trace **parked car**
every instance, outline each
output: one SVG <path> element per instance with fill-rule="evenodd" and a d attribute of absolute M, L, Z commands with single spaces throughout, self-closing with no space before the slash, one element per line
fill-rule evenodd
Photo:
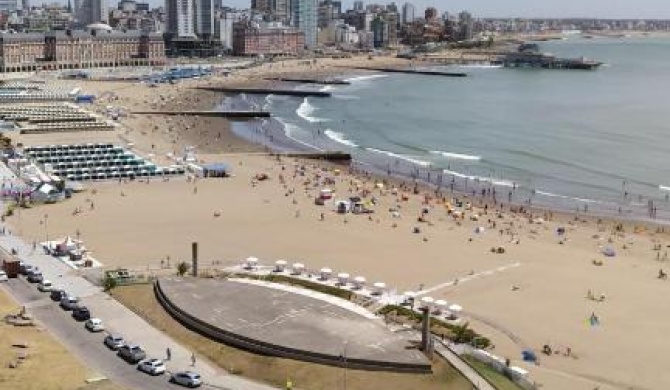
<path fill-rule="evenodd" d="M 75 320 L 80 321 L 85 321 L 90 319 L 91 317 L 89 309 L 84 306 L 79 306 L 73 309 L 73 313 L 72 315 Z"/>
<path fill-rule="evenodd" d="M 41 283 L 44 279 L 43 275 L 42 274 L 39 270 L 34 270 L 29 273 L 27 278 L 28 282 L 33 283 Z"/>
<path fill-rule="evenodd" d="M 79 301 L 77 297 L 67 295 L 62 298 L 60 302 L 60 306 L 66 311 L 73 310 L 78 306 L 78 301 Z"/>
<path fill-rule="evenodd" d="M 38 290 L 42 292 L 50 292 L 53 288 L 54 287 L 51 281 L 44 279 L 38 286 Z"/>
<path fill-rule="evenodd" d="M 104 326 L 103 321 L 97 318 L 92 318 L 88 320 L 87 320 L 85 324 L 86 329 L 87 329 L 91 332 L 100 332 L 104 330 Z"/>
<path fill-rule="evenodd" d="M 20 274 L 28 276 L 27 275 L 36 268 L 31 265 L 27 264 L 26 264 L 22 262 L 20 264 Z"/>
<path fill-rule="evenodd" d="M 51 294 L 50 292 L 50 297 L 53 301 L 60 302 L 63 298 L 67 296 L 67 294 L 64 290 L 56 289 L 52 289 Z"/>
<path fill-rule="evenodd" d="M 180 372 L 176 372 L 171 375 L 170 382 L 191 388 L 198 387 L 202 385 L 202 381 L 199 374 L 191 371 L 184 371 Z"/>
<path fill-rule="evenodd" d="M 105 345 L 112 350 L 117 350 L 126 345 L 125 341 L 122 336 L 110 334 L 109 335 L 105 337 L 104 342 Z"/>
<path fill-rule="evenodd" d="M 166 369 L 165 365 L 163 361 L 159 359 L 149 359 L 141 362 L 138 366 L 138 370 L 139 370 L 151 375 L 161 375 L 165 373 Z"/>
<path fill-rule="evenodd" d="M 8 281 L 8 277 L 5 271 L 1 271 L 0 269 L 0 282 Z"/>
<path fill-rule="evenodd" d="M 117 355 L 128 362 L 135 364 L 142 360 L 146 358 L 146 354 L 144 350 L 143 350 L 137 345 L 125 345 L 119 349 Z"/>

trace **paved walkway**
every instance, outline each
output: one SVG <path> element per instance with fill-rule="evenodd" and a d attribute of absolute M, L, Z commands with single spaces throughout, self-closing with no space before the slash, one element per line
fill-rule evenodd
<path fill-rule="evenodd" d="M 434 349 L 436 353 L 443 357 L 472 383 L 475 389 L 484 390 L 497 390 L 469 365 L 465 362 L 457 355 L 444 345 L 438 339 L 434 339 Z"/>
<path fill-rule="evenodd" d="M 166 358 L 166 348 L 170 347 L 172 357 L 168 365 L 170 369 L 174 371 L 191 368 L 191 351 L 152 326 L 140 317 L 87 280 L 77 275 L 76 271 L 53 257 L 45 254 L 39 249 L 35 250 L 16 236 L 9 234 L 0 236 L 0 246 L 9 252 L 13 249 L 18 250 L 19 256 L 23 261 L 39 268 L 42 272 L 45 278 L 50 280 L 58 288 L 63 288 L 71 294 L 80 297 L 82 303 L 89 308 L 94 316 L 102 319 L 106 326 L 108 331 L 121 334 L 126 340 L 139 344 L 146 350 L 149 357 Z M 243 378 L 231 375 L 200 357 L 196 355 L 196 364 L 194 369 L 201 374 L 205 383 L 213 387 L 235 390 L 269 390 L 275 388 Z M 11 173 L 4 164 L 0 164 L 0 177 L 10 177 Z"/>

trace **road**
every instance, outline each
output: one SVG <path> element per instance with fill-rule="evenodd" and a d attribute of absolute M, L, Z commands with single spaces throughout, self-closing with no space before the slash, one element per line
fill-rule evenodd
<path fill-rule="evenodd" d="M 103 343 L 104 338 L 108 332 L 92 333 L 86 330 L 83 323 L 75 321 L 72 317 L 71 312 L 62 310 L 58 304 L 50 299 L 48 293 L 42 293 L 37 290 L 36 286 L 27 282 L 23 277 L 17 279 L 11 279 L 3 285 L 20 303 L 24 305 L 34 318 L 45 326 L 53 335 L 64 343 L 68 349 L 82 360 L 91 368 L 117 383 L 132 389 L 163 390 L 167 387 L 179 388 L 168 383 L 169 375 L 157 376 L 151 376 L 139 371 L 132 365 L 117 357 L 115 352 L 108 349 Z M 208 389 L 220 389 L 225 388 L 206 384 L 201 388 Z M 170 370 L 170 362 L 165 362 L 169 372 Z"/>

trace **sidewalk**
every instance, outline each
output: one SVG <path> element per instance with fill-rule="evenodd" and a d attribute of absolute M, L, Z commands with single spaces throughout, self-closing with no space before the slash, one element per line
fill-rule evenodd
<path fill-rule="evenodd" d="M 197 355 L 195 367 L 191 367 L 191 356 L 192 352 L 149 324 L 140 317 L 87 280 L 77 275 L 75 270 L 55 258 L 43 253 L 39 247 L 34 251 L 31 245 L 25 243 L 18 237 L 11 234 L 0 236 L 0 246 L 10 253 L 12 248 L 18 250 L 18 257 L 23 261 L 40 269 L 46 279 L 50 280 L 56 287 L 64 289 L 69 293 L 79 297 L 82 303 L 89 308 L 94 316 L 101 319 L 110 333 L 117 333 L 123 336 L 127 341 L 139 344 L 147 353 L 147 357 L 166 359 L 166 349 L 170 347 L 172 358 L 166 364 L 169 371 L 176 371 L 191 369 L 200 373 L 206 385 L 218 388 L 230 390 L 270 390 L 275 388 L 243 378 L 231 375 Z M 0 164 L 0 180 L 4 177 L 10 177 L 10 172 L 4 164 Z"/>

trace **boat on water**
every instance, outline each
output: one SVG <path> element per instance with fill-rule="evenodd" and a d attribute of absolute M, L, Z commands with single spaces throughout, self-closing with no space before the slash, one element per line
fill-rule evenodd
<path fill-rule="evenodd" d="M 538 45 L 533 43 L 525 43 L 520 45 L 516 52 L 511 52 L 504 55 L 501 59 L 502 65 L 509 68 L 531 68 L 554 69 L 565 69 L 592 70 L 596 69 L 602 65 L 602 62 L 594 61 L 583 57 L 579 58 L 559 58 L 552 54 L 540 52 Z"/>

